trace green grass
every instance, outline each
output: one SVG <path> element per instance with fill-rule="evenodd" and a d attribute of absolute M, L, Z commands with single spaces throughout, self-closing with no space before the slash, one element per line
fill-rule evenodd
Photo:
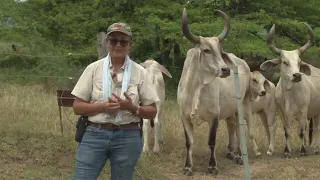
<path fill-rule="evenodd" d="M 73 125 L 77 118 L 71 108 L 63 108 L 62 114 L 64 130 L 64 135 L 60 134 L 59 114 L 55 90 L 39 85 L 18 85 L 1 83 L 0 88 L 0 111 L 1 115 L 0 138 L 0 176 L 2 180 L 29 179 L 71 179 L 74 166 L 77 144 L 74 140 L 75 127 Z M 294 158 L 287 160 L 283 158 L 284 136 L 282 125 L 278 119 L 276 151 L 273 157 L 268 157 L 266 153 L 267 149 L 267 139 L 262 125 L 259 119 L 255 116 L 254 133 L 259 147 L 262 153 L 262 158 L 253 157 L 252 144 L 248 138 L 249 163 L 252 179 L 318 179 L 320 172 L 320 157 L 312 154 L 312 149 L 308 147 L 309 157 L 299 157 L 298 152 L 300 141 L 297 135 L 296 123 L 292 130 L 292 145 Z M 167 179 L 178 180 L 187 180 L 192 178 L 183 175 L 182 170 L 186 155 L 184 135 L 175 99 L 171 99 L 166 102 L 163 130 L 164 136 L 164 145 L 159 155 L 149 154 L 143 154 L 139 161 L 135 174 L 135 180 L 163 180 Z M 193 157 L 195 174 L 193 179 L 202 180 L 213 179 L 213 177 L 204 174 L 207 169 L 209 154 L 207 142 L 208 125 L 205 123 L 195 129 Z M 236 165 L 231 161 L 224 158 L 227 141 L 227 135 L 225 123 L 223 120 L 219 128 L 216 153 L 220 173 L 215 179 L 243 179 L 244 175 L 243 166 Z M 99 179 L 109 179 L 109 164 L 107 163 Z"/>

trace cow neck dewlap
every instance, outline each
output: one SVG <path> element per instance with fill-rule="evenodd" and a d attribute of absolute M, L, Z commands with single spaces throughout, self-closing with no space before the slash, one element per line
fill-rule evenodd
<path fill-rule="evenodd" d="M 200 103 L 200 98 L 201 90 L 202 90 L 204 86 L 201 82 L 198 87 L 197 85 L 195 92 L 194 91 L 194 95 L 192 101 L 192 107 L 190 115 L 190 118 L 192 119 L 196 118 L 195 119 L 199 118 L 198 111 L 198 110 Z"/>
<path fill-rule="evenodd" d="M 279 81 L 280 85 L 281 83 L 282 88 L 286 90 L 290 90 L 291 89 L 293 84 L 292 83 L 292 82 L 288 76 L 286 75 L 281 75 Z"/>
<path fill-rule="evenodd" d="M 194 89 L 194 92 L 191 93 L 193 94 L 192 101 L 192 107 L 190 115 L 190 117 L 193 121 L 193 119 L 199 119 L 198 110 L 200 103 L 200 98 L 201 92 L 204 86 L 203 79 L 202 75 L 200 74 L 204 72 L 199 68 L 201 67 L 199 63 L 201 62 L 197 61 L 193 61 L 192 66 L 188 66 L 194 68 L 190 69 L 192 68 L 188 69 L 190 70 L 188 74 L 190 76 L 187 78 L 192 78 L 194 82 L 191 84 L 194 84 L 193 88 L 190 89 Z M 199 57 L 198 61 L 200 58 L 200 51 L 199 53 Z M 190 72 L 195 72 L 197 73 L 192 73 Z"/>

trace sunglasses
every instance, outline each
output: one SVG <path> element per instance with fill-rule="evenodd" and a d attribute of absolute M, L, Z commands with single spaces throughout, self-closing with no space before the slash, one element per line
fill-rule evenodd
<path fill-rule="evenodd" d="M 124 47 L 128 45 L 130 41 L 128 40 L 121 40 L 113 38 L 110 38 L 109 41 L 112 46 L 116 46 L 118 43 L 119 41 L 120 45 L 120 46 Z"/>

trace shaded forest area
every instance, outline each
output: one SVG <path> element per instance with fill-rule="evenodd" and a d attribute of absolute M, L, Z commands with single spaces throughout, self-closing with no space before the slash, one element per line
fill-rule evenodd
<path fill-rule="evenodd" d="M 231 52 L 247 61 L 252 70 L 258 70 L 260 63 L 267 59 L 275 57 L 268 48 L 265 41 L 272 24 L 276 24 L 276 35 L 275 42 L 277 47 L 288 50 L 299 48 L 307 41 L 307 30 L 302 22 L 307 22 L 313 29 L 316 36 L 315 45 L 304 54 L 302 59 L 320 68 L 320 0 L 271 0 L 267 1 L 259 0 L 188 0 L 62 0 L 28 0 L 23 2 L 12 0 L 2 0 L 0 11 L 0 74 L 27 74 L 49 76 L 66 76 L 79 77 L 85 66 L 98 59 L 97 33 L 105 30 L 113 22 L 126 22 L 133 28 L 134 44 L 131 56 L 135 61 L 140 62 L 148 58 L 153 58 L 168 68 L 174 78 L 167 82 L 169 88 L 175 90 L 180 78 L 181 71 L 187 50 L 195 45 L 183 37 L 181 26 L 182 9 L 186 6 L 191 30 L 194 34 L 204 36 L 216 36 L 223 30 L 223 18 L 213 9 L 219 9 L 227 13 L 231 20 L 231 28 L 229 34 L 223 43 L 223 47 L 226 52 Z M 58 86 L 66 86 L 65 79 L 57 78 Z M 19 82 L 25 82 L 31 79 L 27 77 L 22 77 Z M 47 83 L 52 80 L 45 78 L 39 78 Z M 275 81 L 276 77 L 268 76 Z"/>

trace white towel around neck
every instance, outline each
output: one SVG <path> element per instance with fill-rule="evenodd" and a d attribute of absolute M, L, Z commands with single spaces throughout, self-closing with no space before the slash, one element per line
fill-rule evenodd
<path fill-rule="evenodd" d="M 109 52 L 108 55 L 105 57 L 104 62 L 102 75 L 103 85 L 103 97 L 104 101 L 108 101 L 108 98 L 112 96 L 112 79 L 110 71 L 110 64 L 111 58 L 110 60 Z M 127 89 L 130 81 L 131 73 L 131 67 L 132 61 L 128 55 L 127 54 L 125 59 L 124 66 L 124 75 L 122 80 L 122 84 L 120 97 L 123 99 L 125 98 L 123 94 Z M 121 124 L 122 118 L 122 111 L 119 111 L 116 117 L 115 123 L 117 124 Z"/>

